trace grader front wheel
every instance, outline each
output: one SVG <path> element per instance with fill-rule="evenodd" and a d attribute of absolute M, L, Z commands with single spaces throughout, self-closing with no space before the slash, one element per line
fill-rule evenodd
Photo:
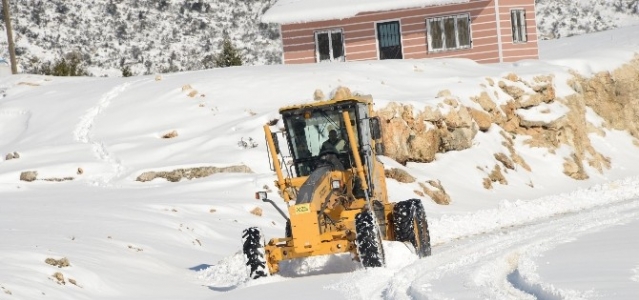
<path fill-rule="evenodd" d="M 266 265 L 264 245 L 264 238 L 259 228 L 255 227 L 251 227 L 244 230 L 242 235 L 243 251 L 246 266 L 249 268 L 249 274 L 250 278 L 255 279 L 268 276 L 268 269 Z"/>
<path fill-rule="evenodd" d="M 356 238 L 356 244 L 360 261 L 365 268 L 378 267 L 383 267 L 385 264 L 385 259 L 379 230 L 374 220 L 373 214 L 369 211 L 365 211 L 355 216 Z"/>
<path fill-rule="evenodd" d="M 409 242 L 414 246 L 417 255 L 421 258 L 431 255 L 430 239 L 426 215 L 422 204 L 419 199 L 409 199 L 398 203 L 395 205 L 393 210 L 395 226 L 394 228 L 396 240 L 403 242 Z"/>

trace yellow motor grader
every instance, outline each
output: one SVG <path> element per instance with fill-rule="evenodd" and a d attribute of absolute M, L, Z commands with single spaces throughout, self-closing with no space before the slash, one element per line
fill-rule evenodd
<path fill-rule="evenodd" d="M 372 99 L 350 95 L 346 98 L 320 101 L 281 108 L 280 112 L 284 126 L 283 131 L 272 131 L 269 125 L 264 126 L 271 165 L 277 176 L 275 184 L 287 205 L 287 214 L 281 209 L 262 191 L 256 193 L 256 198 L 272 204 L 286 220 L 285 237 L 271 239 L 266 245 L 259 227 L 252 227 L 244 230 L 242 238 L 245 261 L 250 271 L 250 277 L 254 279 L 279 272 L 279 262 L 312 256 L 349 253 L 366 268 L 385 266 L 385 260 L 381 240 L 400 241 L 410 243 L 419 257 L 429 256 L 431 251 L 429 234 L 425 211 L 420 200 L 412 199 L 394 203 L 388 201 L 383 164 L 377 159 L 377 155 L 383 155 L 384 149 L 381 138 L 380 119 L 374 115 Z M 286 139 L 288 154 L 284 155 L 279 146 L 278 134 Z"/>

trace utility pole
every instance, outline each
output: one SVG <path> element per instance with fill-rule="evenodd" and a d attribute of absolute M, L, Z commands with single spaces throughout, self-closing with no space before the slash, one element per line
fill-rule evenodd
<path fill-rule="evenodd" d="M 9 47 L 10 59 L 12 74 L 17 74 L 17 66 L 14 42 L 10 16 L 10 12 L 8 0 L 2 0 L 4 14 L 5 26 L 7 33 L 7 38 Z"/>

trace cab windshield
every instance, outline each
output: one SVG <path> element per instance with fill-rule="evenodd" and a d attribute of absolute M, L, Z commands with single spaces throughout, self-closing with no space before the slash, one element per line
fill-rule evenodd
<path fill-rule="evenodd" d="M 293 158 L 295 173 L 299 176 L 308 176 L 313 170 L 317 162 L 324 154 L 329 153 L 337 155 L 342 162 L 345 162 L 344 167 L 350 167 L 350 156 L 348 136 L 346 130 L 342 114 L 342 110 L 326 110 L 316 109 L 312 110 L 302 111 L 285 117 L 285 123 L 288 133 L 289 145 Z M 356 117 L 354 108 L 346 109 L 349 114 L 354 132 L 357 133 Z M 357 134 L 355 134 L 355 139 L 358 139 Z"/>

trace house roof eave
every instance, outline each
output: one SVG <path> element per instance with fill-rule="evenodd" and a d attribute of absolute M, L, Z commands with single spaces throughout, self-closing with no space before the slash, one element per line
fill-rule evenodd
<path fill-rule="evenodd" d="M 422 7 L 464 3 L 472 0 L 396 0 L 392 1 L 384 0 L 278 0 L 261 18 L 261 22 L 266 23 L 290 24 L 332 20 L 336 20 L 349 18 L 365 12 L 374 12 L 418 8 Z"/>

